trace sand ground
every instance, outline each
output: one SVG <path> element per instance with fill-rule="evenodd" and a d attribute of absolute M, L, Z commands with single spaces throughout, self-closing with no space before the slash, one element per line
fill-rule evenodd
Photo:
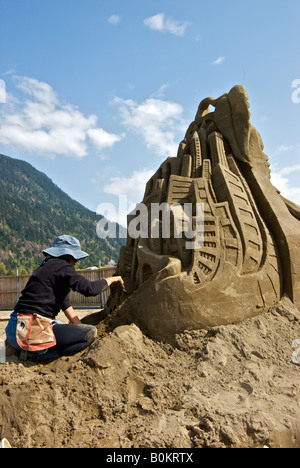
<path fill-rule="evenodd" d="M 21 363 L 16 355 L 8 355 L 6 364 L 0 364 L 0 438 L 6 438 L 16 448 L 44 447 L 51 448 L 178 448 L 249 447 L 300 448 L 300 366 L 292 362 L 292 343 L 300 338 L 300 313 L 288 299 L 284 299 L 267 313 L 245 320 L 238 324 L 216 327 L 210 330 L 187 331 L 177 336 L 175 346 L 149 339 L 137 325 L 125 322 L 112 330 L 102 313 L 84 319 L 97 325 L 98 337 L 89 348 L 75 355 L 41 363 L 27 361 Z M 79 310 L 79 316 L 90 315 L 94 310 Z M 1 318 L 6 319 L 10 315 L 2 311 Z M 1 320 L 1 330 L 7 321 Z"/>

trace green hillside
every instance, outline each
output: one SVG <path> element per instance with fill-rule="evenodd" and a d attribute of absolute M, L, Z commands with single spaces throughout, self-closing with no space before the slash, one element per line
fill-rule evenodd
<path fill-rule="evenodd" d="M 18 268 L 20 273 L 31 273 L 39 264 L 43 258 L 41 251 L 45 248 L 50 246 L 56 237 L 63 234 L 71 234 L 80 240 L 82 248 L 90 254 L 89 258 L 79 261 L 78 267 L 83 268 L 94 265 L 98 266 L 100 260 L 103 266 L 111 260 L 118 261 L 120 247 L 125 243 L 125 239 L 100 239 L 96 233 L 96 224 L 102 217 L 91 211 L 72 199 L 58 187 L 45 175 L 26 162 L 8 157 L 0 154 L 0 274 L 15 274 Z"/>

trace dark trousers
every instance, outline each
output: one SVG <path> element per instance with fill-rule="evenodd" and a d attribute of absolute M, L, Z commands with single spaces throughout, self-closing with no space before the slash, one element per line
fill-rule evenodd
<path fill-rule="evenodd" d="M 52 326 L 55 337 L 56 337 L 57 345 L 44 351 L 26 352 L 26 356 L 36 357 L 37 359 L 41 360 L 58 357 L 59 356 L 69 356 L 83 350 L 93 342 L 97 334 L 97 330 L 94 326 L 81 324 L 64 324 L 61 322 L 53 322 Z M 22 351 L 16 340 L 17 314 L 15 310 L 11 315 L 10 319 L 6 328 L 6 335 L 8 343 L 13 347 L 21 351 Z"/>
<path fill-rule="evenodd" d="M 94 340 L 97 334 L 97 330 L 94 326 L 90 325 L 78 324 L 53 324 L 53 330 L 57 343 L 54 349 L 55 349 L 59 356 L 67 356 L 72 355 L 84 349 L 90 345 Z"/>

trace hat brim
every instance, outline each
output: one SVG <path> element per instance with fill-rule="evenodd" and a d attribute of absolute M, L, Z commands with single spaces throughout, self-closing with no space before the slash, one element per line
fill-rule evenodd
<path fill-rule="evenodd" d="M 90 255 L 85 252 L 80 250 L 74 250 L 66 248 L 52 247 L 45 250 L 43 250 L 43 255 L 47 254 L 53 257 L 58 257 L 66 255 L 68 255 L 72 256 L 75 260 L 79 260 L 83 258 L 85 258 L 89 256 Z"/>

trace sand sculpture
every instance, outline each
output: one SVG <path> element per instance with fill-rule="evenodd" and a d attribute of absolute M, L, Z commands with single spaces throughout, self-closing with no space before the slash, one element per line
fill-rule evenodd
<path fill-rule="evenodd" d="M 192 204 L 192 227 L 197 226 L 197 204 L 202 204 L 204 211 L 203 240 L 192 249 L 187 247 L 186 225 L 179 216 L 179 229 L 177 215 L 170 210 L 170 234 L 167 238 L 161 235 L 164 221 L 161 215 L 155 220 L 149 218 L 149 232 L 137 238 L 128 237 L 126 246 L 121 249 L 119 263 L 119 272 L 125 280 L 126 294 L 114 291 L 107 307 L 119 305 L 116 315 L 138 324 L 145 332 L 158 339 L 170 339 L 184 330 L 205 328 L 237 322 L 247 317 L 258 315 L 268 309 L 284 295 L 288 296 L 296 306 L 300 308 L 300 207 L 284 199 L 270 181 L 268 158 L 263 151 L 262 139 L 250 120 L 248 96 L 244 87 L 238 85 L 217 99 L 207 98 L 200 103 L 195 119 L 190 125 L 183 140 L 179 146 L 177 157 L 167 158 L 147 184 L 143 201 L 151 213 L 152 203 L 174 205 L 184 208 L 185 204 Z M 136 211 L 128 215 L 128 224 L 141 214 Z M 157 223 L 159 235 L 153 236 L 153 221 Z"/>

